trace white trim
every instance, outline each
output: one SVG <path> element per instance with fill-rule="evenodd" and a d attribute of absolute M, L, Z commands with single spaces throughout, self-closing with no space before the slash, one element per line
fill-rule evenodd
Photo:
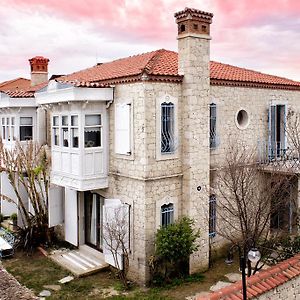
<path fill-rule="evenodd" d="M 53 84 L 53 81 L 50 81 L 47 87 L 36 92 L 35 96 L 37 103 L 41 105 L 45 104 L 65 102 L 74 101 L 109 101 L 113 100 L 113 88 L 96 88 L 76 87 L 68 85 L 64 85 L 59 83 Z"/>

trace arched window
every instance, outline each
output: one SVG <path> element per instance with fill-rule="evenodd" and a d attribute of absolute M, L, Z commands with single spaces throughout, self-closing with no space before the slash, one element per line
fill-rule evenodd
<path fill-rule="evenodd" d="M 174 104 L 170 102 L 170 103 L 163 102 L 161 105 L 161 153 L 174 153 L 175 151 L 175 108 Z"/>
<path fill-rule="evenodd" d="M 169 203 L 161 206 L 161 226 L 168 226 L 168 225 L 173 223 L 174 219 L 174 207 L 173 203 Z"/>

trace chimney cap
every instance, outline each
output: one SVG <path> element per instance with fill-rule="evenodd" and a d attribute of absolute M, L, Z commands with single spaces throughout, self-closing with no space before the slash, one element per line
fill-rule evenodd
<path fill-rule="evenodd" d="M 186 7 L 185 9 L 174 14 L 174 16 L 176 19 L 177 23 L 190 18 L 195 18 L 208 23 L 212 23 L 213 14 L 211 13 L 202 11 L 197 9 L 191 8 Z"/>
<path fill-rule="evenodd" d="M 36 56 L 30 59 L 29 60 L 30 63 L 35 62 L 43 62 L 48 63 L 49 61 L 49 59 L 42 56 Z"/>

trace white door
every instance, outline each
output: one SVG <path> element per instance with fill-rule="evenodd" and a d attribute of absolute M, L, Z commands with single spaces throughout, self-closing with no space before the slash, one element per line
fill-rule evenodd
<path fill-rule="evenodd" d="M 71 189 L 65 188 L 65 240 L 72 244 L 76 246 L 78 246 L 78 206 L 77 191 Z"/>
<path fill-rule="evenodd" d="M 48 207 L 49 227 L 52 227 L 63 223 L 64 216 L 63 209 L 63 188 L 59 186 L 51 185 L 49 189 L 49 200 Z"/>

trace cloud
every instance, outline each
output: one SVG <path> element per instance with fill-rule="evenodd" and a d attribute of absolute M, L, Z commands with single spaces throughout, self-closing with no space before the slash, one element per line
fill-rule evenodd
<path fill-rule="evenodd" d="M 197 8 L 214 13 L 212 28 L 211 57 L 215 60 L 273 73 L 287 77 L 291 77 L 300 80 L 300 76 L 297 71 L 299 64 L 300 40 L 299 25 L 300 2 L 292 0 L 265 0 L 262 5 L 261 0 L 189 0 L 185 1 L 171 0 L 74 0 L 70 1 L 54 0 L 0 0 L 1 7 L 6 7 L 0 13 L 0 56 L 1 60 L 0 81 L 6 80 L 13 76 L 25 76 L 29 74 L 28 58 L 37 55 L 43 55 L 50 58 L 50 73 L 67 73 L 94 65 L 98 61 L 104 62 L 112 59 L 163 48 L 177 51 L 176 30 L 173 14 L 187 6 Z"/>

